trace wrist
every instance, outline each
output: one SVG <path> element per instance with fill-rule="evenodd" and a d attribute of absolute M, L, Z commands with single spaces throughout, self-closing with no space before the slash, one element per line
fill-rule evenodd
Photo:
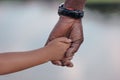
<path fill-rule="evenodd" d="M 76 19 L 65 16 L 60 15 L 62 16 L 59 17 L 59 20 L 64 22 L 67 23 L 71 23 L 78 22 L 82 22 L 82 19 Z"/>
<path fill-rule="evenodd" d="M 76 19 L 66 16 L 60 15 L 60 18 L 58 19 L 62 20 L 71 21 L 71 22 L 76 20 Z"/>
<path fill-rule="evenodd" d="M 65 6 L 66 8 L 70 8 L 78 10 L 83 10 L 83 9 L 85 5 L 86 0 L 66 0 L 65 2 Z"/>
<path fill-rule="evenodd" d="M 46 46 L 43 48 L 44 53 L 46 57 L 46 60 L 49 61 L 53 60 L 53 55 L 52 54 L 53 52 L 51 48 L 52 47 Z"/>
<path fill-rule="evenodd" d="M 62 14 L 62 16 L 66 16 L 74 19 L 80 19 L 84 16 L 84 12 L 81 10 L 74 9 L 72 8 L 66 8 L 63 2 L 62 5 L 61 3 L 58 10 L 58 14 L 61 16 Z"/>
<path fill-rule="evenodd" d="M 39 61 L 44 63 L 45 62 L 51 61 L 50 60 L 50 58 L 48 57 L 50 57 L 48 53 L 49 53 L 49 52 L 46 47 L 42 47 L 44 48 L 37 49 L 33 51 L 32 50 L 32 54 L 36 54 L 34 55 L 38 56 Z"/>
<path fill-rule="evenodd" d="M 73 10 L 83 10 L 84 6 L 82 5 L 78 6 L 80 7 L 76 7 L 69 5 L 65 4 L 65 8 Z"/>

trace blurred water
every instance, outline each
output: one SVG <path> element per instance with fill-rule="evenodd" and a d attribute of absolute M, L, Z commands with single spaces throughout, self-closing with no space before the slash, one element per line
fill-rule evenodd
<path fill-rule="evenodd" d="M 120 74 L 120 44 L 120 26 L 119 28 L 120 22 L 120 15 L 116 13 L 110 14 L 102 14 L 97 11 L 93 11 L 91 10 L 85 9 L 85 16 L 83 20 L 83 24 L 85 40 L 78 52 L 76 54 L 73 60 L 75 66 L 72 68 L 61 67 L 55 66 L 50 63 L 47 63 L 43 65 L 38 66 L 19 72 L 7 75 L 1 76 L 0 75 L 0 80 L 49 80 L 47 79 L 54 80 L 120 80 L 119 74 Z M 41 3 L 32 2 L 26 3 L 6 2 L 1 2 L 0 5 L 0 52 L 13 51 L 19 51 L 30 50 L 38 48 L 43 47 L 48 37 L 48 36 L 58 19 L 57 11 L 57 7 L 58 3 L 51 3 L 51 4 L 40 2 Z"/>

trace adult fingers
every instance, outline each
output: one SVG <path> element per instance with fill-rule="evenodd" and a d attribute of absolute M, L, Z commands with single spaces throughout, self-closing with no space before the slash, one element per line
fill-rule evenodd
<path fill-rule="evenodd" d="M 54 65 L 61 66 L 62 66 L 62 62 L 60 61 L 51 61 Z"/>
<path fill-rule="evenodd" d="M 76 53 L 83 41 L 84 40 L 78 39 L 80 40 L 77 40 L 73 42 L 72 41 L 71 47 L 67 50 L 66 55 L 66 57 L 70 57 L 74 55 Z"/>
<path fill-rule="evenodd" d="M 65 66 L 69 67 L 73 67 L 74 66 L 72 62 L 69 60 L 68 60 L 62 64 L 66 65 Z"/>
<path fill-rule="evenodd" d="M 70 57 L 66 58 L 61 59 L 63 60 L 57 61 L 52 61 L 52 63 L 56 65 L 61 66 L 73 67 L 73 63 L 71 61 L 73 57 Z"/>
<path fill-rule="evenodd" d="M 69 58 L 64 58 L 62 61 L 62 65 L 65 66 L 69 67 L 73 67 L 73 63 L 71 61 L 73 57 L 67 57 Z"/>
<path fill-rule="evenodd" d="M 66 57 L 68 57 L 73 56 L 76 51 L 77 53 L 77 49 L 78 50 L 80 46 L 83 41 L 83 32 L 82 25 L 81 21 L 76 21 L 73 26 L 71 33 L 69 37 L 72 41 L 70 48 L 67 50 Z"/>

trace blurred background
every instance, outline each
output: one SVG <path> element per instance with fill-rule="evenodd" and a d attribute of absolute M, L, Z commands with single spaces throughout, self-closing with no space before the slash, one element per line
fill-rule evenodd
<path fill-rule="evenodd" d="M 85 40 L 81 47 L 76 54 L 73 60 L 74 66 L 73 68 L 59 67 L 51 64 L 50 62 L 42 65 L 31 68 L 26 70 L 11 74 L 2 76 L 0 76 L 0 80 L 120 80 L 120 0 L 88 0 L 86 6 L 84 10 L 85 11 L 85 15 L 83 19 L 83 24 L 84 34 Z M 36 49 L 42 47 L 43 47 L 49 35 L 49 34 L 58 20 L 59 16 L 57 14 L 58 5 L 62 2 L 65 2 L 62 0 L 0 0 L 0 53 L 4 52 L 15 51 L 23 51 Z"/>

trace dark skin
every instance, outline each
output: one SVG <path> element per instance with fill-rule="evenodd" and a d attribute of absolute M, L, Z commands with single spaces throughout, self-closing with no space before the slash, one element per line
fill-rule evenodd
<path fill-rule="evenodd" d="M 60 16 L 60 17 L 57 23 L 51 33 L 49 37 L 47 42 L 48 42 L 56 38 L 61 37 L 66 37 L 71 39 L 72 41 L 72 43 L 70 47 L 65 54 L 64 60 L 63 58 L 61 61 L 52 61 L 53 64 L 61 66 L 73 67 L 73 62 L 72 64 L 71 60 L 73 57 L 75 53 L 76 53 L 83 41 L 83 33 L 82 24 L 82 20 L 80 19 L 75 19 L 68 17 L 64 16 Z M 65 2 L 65 6 L 66 8 L 70 8 L 78 10 L 83 10 L 85 4 L 85 0 L 66 0 Z"/>
<path fill-rule="evenodd" d="M 71 59 L 73 58 L 74 54 L 79 48 L 81 44 L 83 41 L 83 37 L 82 20 L 80 19 L 75 19 L 68 17 L 64 16 L 60 16 L 60 17 L 57 24 L 56 24 L 49 37 L 47 43 L 49 42 L 46 47 L 31 51 L 25 52 L 11 52 L 11 54 L 5 53 L 0 55 L 0 68 L 1 66 L 0 74 L 5 74 L 14 72 L 29 68 L 46 62 L 50 60 L 54 64 L 62 66 L 66 66 L 71 67 L 73 66 L 73 62 L 72 64 Z M 82 10 L 84 6 L 85 2 L 85 0 L 66 0 L 65 5 L 66 8 L 70 8 Z M 50 43 L 51 40 L 52 40 L 54 41 Z M 60 37 L 62 37 L 64 38 L 58 38 Z M 63 37 L 67 37 L 68 38 L 65 38 Z M 54 38 L 56 40 L 53 40 Z M 71 39 L 66 39 L 69 38 Z M 72 44 L 71 42 L 72 39 Z M 64 54 L 65 52 L 65 56 Z M 56 39 L 57 38 L 59 39 Z M 18 54 L 19 53 L 21 54 Z M 12 65 L 13 64 L 15 65 Z"/>

